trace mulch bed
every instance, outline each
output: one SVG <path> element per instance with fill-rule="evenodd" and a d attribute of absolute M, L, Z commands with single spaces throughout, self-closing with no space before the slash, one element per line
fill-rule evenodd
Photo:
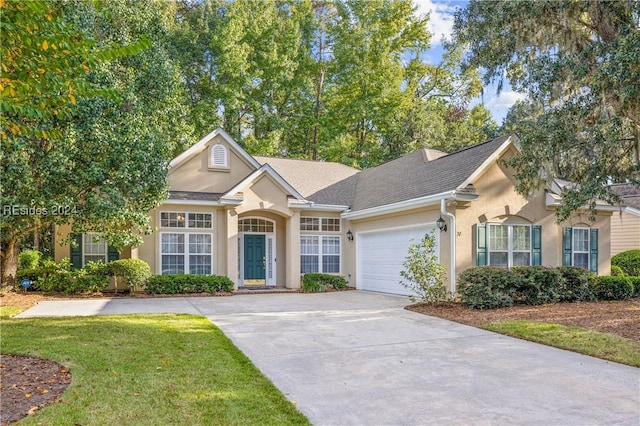
<path fill-rule="evenodd" d="M 45 406 L 56 402 L 71 382 L 71 374 L 67 368 L 56 362 L 32 356 L 0 355 L 0 421 L 3 426 L 15 422 Z"/>
<path fill-rule="evenodd" d="M 442 303 L 435 305 L 416 304 L 407 307 L 407 309 L 424 314 L 438 317 L 477 327 L 498 321 L 515 320 L 525 320 L 559 324 L 569 326 L 574 326 L 616 335 L 632 340 L 640 342 L 640 297 L 631 300 L 621 301 L 615 301 L 560 303 L 536 306 L 518 305 L 512 307 L 490 310 L 476 310 L 468 309 L 457 303 Z"/>

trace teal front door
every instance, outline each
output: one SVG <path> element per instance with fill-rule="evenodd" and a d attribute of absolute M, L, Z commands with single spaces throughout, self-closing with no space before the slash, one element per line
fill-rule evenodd
<path fill-rule="evenodd" d="M 244 235 L 244 285 L 265 285 L 266 257 L 266 239 L 265 235 Z"/>

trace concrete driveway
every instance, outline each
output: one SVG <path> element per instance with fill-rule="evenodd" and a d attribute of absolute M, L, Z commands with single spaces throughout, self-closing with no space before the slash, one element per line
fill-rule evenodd
<path fill-rule="evenodd" d="M 640 425 L 640 369 L 609 362 L 516 339 L 404 310 L 407 298 L 352 291 L 320 294 L 281 294 L 153 299 L 109 299 L 42 302 L 19 317 L 164 312 L 203 314 L 219 327 L 290 400 L 316 425 Z"/>

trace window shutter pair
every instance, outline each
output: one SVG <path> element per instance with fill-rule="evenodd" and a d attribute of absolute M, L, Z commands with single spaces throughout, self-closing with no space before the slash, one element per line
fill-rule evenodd
<path fill-rule="evenodd" d="M 78 269 L 82 269 L 83 249 L 83 234 L 74 234 L 71 239 L 75 242 L 75 246 L 73 245 L 71 246 L 70 255 L 71 263 L 73 268 Z M 107 262 L 119 259 L 119 253 L 113 246 L 107 246 Z"/>
<path fill-rule="evenodd" d="M 476 266 L 483 266 L 488 265 L 488 239 L 487 224 L 476 224 L 476 233 L 475 231 L 476 239 Z M 532 226 L 532 266 L 538 266 L 542 264 L 541 230 L 541 226 Z"/>
<path fill-rule="evenodd" d="M 572 266 L 573 248 L 573 228 L 568 227 L 563 229 L 563 266 Z M 598 229 L 590 229 L 590 243 L 589 268 L 591 272 L 598 273 Z"/>

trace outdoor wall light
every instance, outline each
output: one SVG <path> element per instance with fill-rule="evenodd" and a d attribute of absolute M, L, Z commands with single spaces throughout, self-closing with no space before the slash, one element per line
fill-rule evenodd
<path fill-rule="evenodd" d="M 352 231 L 351 232 L 350 228 L 346 234 L 348 241 L 353 241 L 354 237 Z"/>
<path fill-rule="evenodd" d="M 440 216 L 438 220 L 436 222 L 437 226 L 441 233 L 442 231 L 446 232 L 447 230 L 447 226 L 444 219 Z"/>

